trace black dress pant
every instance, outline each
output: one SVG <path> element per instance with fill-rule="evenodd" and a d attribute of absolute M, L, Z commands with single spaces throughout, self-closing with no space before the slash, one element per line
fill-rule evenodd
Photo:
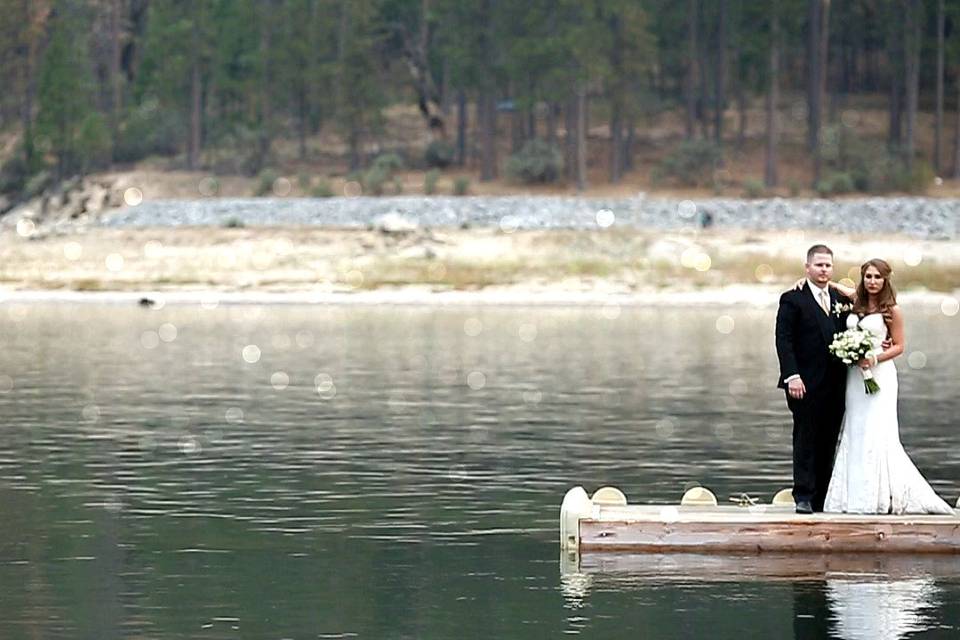
<path fill-rule="evenodd" d="M 822 511 L 832 471 L 844 409 L 845 381 L 835 381 L 831 383 L 824 383 L 806 394 L 803 399 L 793 399 L 787 394 L 787 402 L 793 416 L 793 494 L 795 501 L 810 500 L 814 511 Z"/>

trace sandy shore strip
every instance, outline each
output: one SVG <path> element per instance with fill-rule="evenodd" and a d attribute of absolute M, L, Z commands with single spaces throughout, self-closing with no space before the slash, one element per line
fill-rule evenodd
<path fill-rule="evenodd" d="M 867 258 L 882 257 L 891 262 L 902 302 L 926 305 L 951 304 L 960 290 L 960 240 L 925 240 L 900 236 L 825 236 L 804 231 L 520 230 L 434 228 L 387 234 L 379 230 L 303 227 L 239 228 L 191 227 L 131 229 L 91 228 L 82 233 L 23 238 L 11 233 L 0 234 L 0 301 L 21 302 L 60 301 L 130 302 L 145 298 L 190 304 L 253 304 L 598 306 L 687 305 L 775 305 L 780 293 L 803 275 L 803 257 L 810 243 L 827 242 L 836 252 L 835 278 L 858 279 L 858 265 Z"/>
<path fill-rule="evenodd" d="M 0 304 L 75 303 L 161 306 L 168 305 L 198 305 L 207 309 L 214 309 L 221 305 L 319 305 L 342 306 L 420 306 L 453 307 L 488 306 L 499 307 L 573 307 L 596 308 L 608 313 L 615 313 L 621 308 L 664 307 L 744 307 L 755 310 L 776 308 L 782 289 L 761 285 L 741 285 L 723 288 L 689 291 L 650 291 L 625 294 L 590 291 L 544 290 L 532 291 L 524 287 L 494 287 L 473 291 L 434 291 L 424 287 L 407 287 L 351 292 L 307 291 L 289 292 L 196 290 L 90 291 L 0 289 Z M 914 308 L 940 309 L 945 315 L 954 316 L 960 309 L 960 292 L 946 293 L 923 291 L 911 291 L 899 295 L 899 304 Z"/>

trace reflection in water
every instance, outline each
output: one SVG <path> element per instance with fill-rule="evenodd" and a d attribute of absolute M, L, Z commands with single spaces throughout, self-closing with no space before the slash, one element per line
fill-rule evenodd
<path fill-rule="evenodd" d="M 897 640 L 912 632 L 927 629 L 939 604 L 938 599 L 940 590 L 931 577 L 921 577 L 899 580 L 885 580 L 883 576 L 875 576 L 874 579 L 838 578 L 827 580 L 825 585 L 826 597 L 831 613 L 831 626 L 836 636 L 845 640 Z"/>

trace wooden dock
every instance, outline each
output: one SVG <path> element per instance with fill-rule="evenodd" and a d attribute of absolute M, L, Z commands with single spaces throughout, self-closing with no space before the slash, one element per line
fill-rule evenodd
<path fill-rule="evenodd" d="M 561 545 L 567 552 L 624 552 L 647 553 L 682 552 L 709 553 L 805 552 L 814 553 L 853 553 L 868 552 L 960 554 L 960 515 L 910 515 L 796 514 L 791 504 L 715 505 L 628 505 L 625 500 L 590 498 L 580 486 L 568 492 L 561 508 Z"/>

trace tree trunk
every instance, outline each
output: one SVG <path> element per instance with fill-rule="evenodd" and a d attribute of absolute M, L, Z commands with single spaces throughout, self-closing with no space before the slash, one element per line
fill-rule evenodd
<path fill-rule="evenodd" d="M 482 119 L 480 123 L 481 137 L 480 145 L 481 149 L 481 174 L 480 179 L 485 182 L 494 180 L 497 176 L 496 153 L 496 100 L 495 91 L 491 86 L 483 90 L 481 94 L 481 113 Z"/>
<path fill-rule="evenodd" d="M 819 35 L 821 0 L 808 0 L 808 24 L 807 55 L 808 75 L 807 89 L 808 121 L 807 142 L 808 148 L 811 153 L 815 152 L 818 145 L 819 135 L 819 117 L 820 113 L 818 101 L 820 63 L 818 59 L 820 51 L 819 44 Z"/>
<path fill-rule="evenodd" d="M 587 106 L 586 83 L 585 79 L 577 82 L 577 171 L 576 182 L 578 191 L 584 191 L 587 187 Z"/>
<path fill-rule="evenodd" d="M 467 102 L 466 95 L 463 89 L 457 89 L 457 131 L 456 154 L 456 165 L 463 167 L 466 163 L 466 148 L 468 117 Z"/>
<path fill-rule="evenodd" d="M 308 131 L 309 120 L 308 115 L 309 111 L 306 88 L 301 83 L 297 90 L 297 125 L 298 147 L 298 157 L 300 161 L 305 161 L 307 157 L 307 149 L 306 142 Z"/>
<path fill-rule="evenodd" d="M 23 99 L 20 107 L 20 117 L 24 140 L 24 157 L 28 170 L 32 171 L 34 167 L 36 154 L 33 132 L 33 119 L 34 101 L 36 89 L 36 70 L 37 38 L 33 30 L 29 30 L 25 36 L 27 40 L 26 49 L 22 70 L 23 78 Z M 30 0 L 22 0 L 23 15 L 26 16 L 28 24 L 33 22 Z"/>
<path fill-rule="evenodd" d="M 611 183 L 618 183 L 622 177 L 624 161 L 623 160 L 623 142 L 622 109 L 619 99 L 616 99 L 611 106 L 610 133 L 610 158 L 609 177 Z"/>
<path fill-rule="evenodd" d="M 941 160 L 941 142 L 943 131 L 944 76 L 944 43 L 945 17 L 944 0 L 938 0 L 937 9 L 937 57 L 936 80 L 936 104 L 933 163 L 935 172 L 940 176 L 942 167 Z"/>
<path fill-rule="evenodd" d="M 747 99 L 743 80 L 740 76 L 742 47 L 742 33 L 741 29 L 742 15 L 742 5 L 739 1 L 735 6 L 736 8 L 732 22 L 733 26 L 733 71 L 730 76 L 738 113 L 738 122 L 736 144 L 738 150 L 742 149 L 745 143 L 748 119 L 747 108 Z"/>
<path fill-rule="evenodd" d="M 769 85 L 766 97 L 766 126 L 767 132 L 764 182 L 767 187 L 775 187 L 778 182 L 777 159 L 777 107 L 779 95 L 779 48 L 780 44 L 778 0 L 771 0 L 771 27 L 769 57 Z"/>
<path fill-rule="evenodd" d="M 687 71 L 685 79 L 686 112 L 685 133 L 687 140 L 693 140 L 696 115 L 696 98 L 695 93 L 697 81 L 697 52 L 698 48 L 697 44 L 698 0 L 688 0 L 687 9 L 687 34 L 688 38 L 687 49 Z"/>
<path fill-rule="evenodd" d="M 707 56 L 708 38 L 705 32 L 698 42 L 698 49 L 697 53 L 699 82 L 698 114 L 702 139 L 709 140 L 709 130 L 710 122 L 708 104 L 709 106 L 708 65 Z M 701 17 L 705 9 L 702 4 L 699 8 Z"/>
<path fill-rule="evenodd" d="M 515 86 L 511 83 L 509 89 L 510 100 L 512 104 L 512 109 L 510 113 L 510 120 L 511 152 L 516 153 L 521 149 L 525 141 L 525 114 L 519 107 L 519 101 L 516 96 Z"/>
<path fill-rule="evenodd" d="M 723 138 L 723 121 L 725 108 L 726 62 L 726 43 L 727 0 L 717 0 L 718 8 L 718 27 L 716 61 L 716 71 L 715 108 L 714 112 L 715 120 L 714 127 L 715 141 L 718 146 L 722 146 Z"/>
<path fill-rule="evenodd" d="M 610 65 L 611 75 L 609 95 L 611 113 L 609 126 L 610 133 L 609 177 L 610 183 L 618 183 L 622 177 L 624 165 L 623 158 L 623 117 L 625 98 L 624 86 L 626 81 L 624 76 L 623 53 L 623 28 L 618 16 L 614 15 L 609 22 L 611 41 Z"/>
<path fill-rule="evenodd" d="M 111 96 L 111 106 L 109 120 L 111 133 L 112 157 L 116 160 L 116 152 L 119 135 L 119 125 L 122 95 L 121 90 L 120 59 L 121 54 L 120 39 L 120 0 L 111 0 L 110 7 L 110 30 L 111 46 L 109 67 Z"/>
<path fill-rule="evenodd" d="M 623 162 L 624 172 L 631 171 L 634 167 L 634 146 L 636 138 L 636 129 L 635 120 L 633 115 L 628 115 L 626 127 L 627 132 L 626 139 L 624 143 Z"/>
<path fill-rule="evenodd" d="M 920 0 L 910 0 L 907 12 L 907 18 L 904 23 L 906 31 L 905 38 L 908 48 L 906 59 L 907 66 L 906 79 L 907 104 L 906 135 L 905 151 L 907 166 L 912 168 L 915 151 L 915 138 L 918 104 L 919 82 L 920 32 L 921 11 Z"/>
<path fill-rule="evenodd" d="M 557 117 L 560 111 L 560 105 L 548 100 L 547 105 L 546 130 L 546 139 L 551 145 L 555 145 L 557 140 Z"/>
<path fill-rule="evenodd" d="M 891 148 L 899 148 L 902 142 L 903 86 L 903 61 L 905 53 L 903 38 L 903 32 L 901 28 L 904 18 L 901 5 L 898 1 L 891 4 L 892 14 L 888 30 L 890 75 L 891 82 L 890 88 L 888 143 Z"/>
<path fill-rule="evenodd" d="M 264 7 L 265 15 L 260 15 L 260 49 L 259 54 L 262 62 L 261 73 L 259 80 L 260 120 L 257 155 L 255 166 L 258 172 L 268 162 L 272 144 L 273 108 L 272 56 L 273 16 L 275 12 L 275 0 L 268 0 Z"/>
<path fill-rule="evenodd" d="M 201 147 L 202 99 L 202 86 L 199 60 L 194 56 L 192 61 L 191 80 L 191 118 L 190 135 L 188 149 L 188 168 L 192 170 L 198 168 Z"/>
<path fill-rule="evenodd" d="M 960 178 L 960 82 L 957 82 L 957 101 L 955 127 L 955 139 L 953 175 L 954 178 Z M 960 73 L 958 73 L 958 77 L 960 77 Z"/>
<path fill-rule="evenodd" d="M 568 99 L 564 110 L 565 128 L 565 162 L 568 179 L 576 182 L 577 170 L 577 135 L 578 121 L 577 110 L 578 104 L 576 91 L 572 91 Z"/>

